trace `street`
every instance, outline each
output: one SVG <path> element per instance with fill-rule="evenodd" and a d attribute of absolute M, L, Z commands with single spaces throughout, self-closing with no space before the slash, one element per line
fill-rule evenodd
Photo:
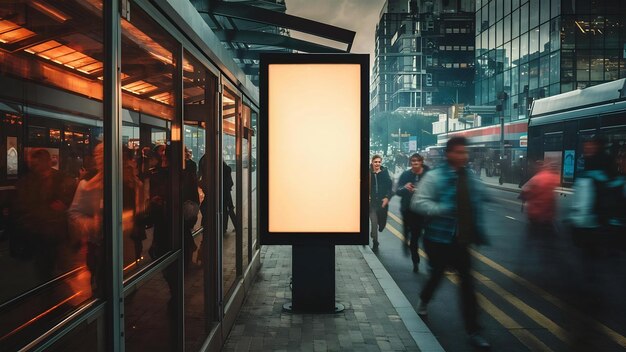
<path fill-rule="evenodd" d="M 490 245 L 472 249 L 474 276 L 484 335 L 492 344 L 492 351 L 618 351 L 626 349 L 626 257 L 623 251 L 606 249 L 592 256 L 586 255 L 574 245 L 568 234 L 562 231 L 555 238 L 543 238 L 527 233 L 525 214 L 521 212 L 521 203 L 516 192 L 486 188 L 493 202 L 486 204 L 486 219 Z M 428 268 L 425 253 L 421 251 L 422 259 L 418 273 L 413 273 L 408 248 L 404 246 L 398 197 L 393 197 L 390 206 L 390 219 L 385 230 L 379 234 L 380 248 L 376 254 L 416 310 L 419 293 L 427 278 Z M 459 305 L 459 292 L 454 274 L 447 274 L 429 305 L 428 317 L 423 319 L 447 351 L 472 351 L 464 331 Z M 558 194 L 561 216 L 569 198 L 566 194 Z"/>

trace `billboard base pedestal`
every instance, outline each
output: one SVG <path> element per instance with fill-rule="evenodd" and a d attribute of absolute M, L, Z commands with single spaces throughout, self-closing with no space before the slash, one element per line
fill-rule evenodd
<path fill-rule="evenodd" d="M 335 302 L 335 245 L 292 245 L 292 302 L 286 304 L 282 307 L 286 310 L 295 313 L 337 313 L 344 310 L 344 306 Z"/>

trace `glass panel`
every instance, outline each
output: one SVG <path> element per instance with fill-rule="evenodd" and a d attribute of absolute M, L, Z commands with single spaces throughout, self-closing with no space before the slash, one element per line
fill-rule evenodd
<path fill-rule="evenodd" d="M 503 23 L 505 23 L 501 20 L 502 21 L 498 21 L 496 25 L 496 46 L 501 46 L 503 43 L 503 32 L 504 34 Z"/>
<path fill-rule="evenodd" d="M 605 59 L 604 63 L 605 69 L 605 80 L 609 81 L 610 80 L 615 80 L 619 78 L 618 73 L 619 57 L 620 51 L 607 50 Z"/>
<path fill-rule="evenodd" d="M 560 52 L 555 52 L 550 55 L 550 83 L 552 84 L 561 82 L 560 81 L 560 76 L 559 78 L 560 70 Z"/>
<path fill-rule="evenodd" d="M 619 37 L 619 33 L 622 25 L 619 17 L 613 16 L 607 16 L 605 27 L 605 48 L 610 49 L 615 49 L 620 48 Z"/>
<path fill-rule="evenodd" d="M 539 60 L 534 60 L 530 62 L 529 69 L 529 89 L 532 90 L 538 88 L 539 84 Z"/>
<path fill-rule="evenodd" d="M 550 0 L 542 0 L 540 3 L 541 7 L 540 12 L 540 23 L 544 23 L 550 19 Z M 531 4 L 531 9 L 533 8 L 532 5 L 532 1 Z M 555 1 L 561 1 L 559 0 L 552 0 Z"/>
<path fill-rule="evenodd" d="M 527 33 L 530 27 L 529 26 L 529 7 L 528 3 L 523 5 L 520 9 L 520 21 L 519 19 L 520 27 L 520 34 Z M 537 11 L 533 11 L 534 14 Z"/>
<path fill-rule="evenodd" d="M 156 273 L 149 279 L 138 286 L 132 286 L 132 290 L 126 293 L 124 301 L 124 314 L 125 350 L 130 352 L 135 351 L 174 351 L 179 350 L 177 343 L 177 333 L 179 325 L 177 318 L 177 309 L 176 298 L 178 294 L 176 285 L 177 279 L 177 269 L 178 263 L 174 262 L 167 267 L 161 272 Z"/>
<path fill-rule="evenodd" d="M 539 4 L 539 0 L 530 0 L 530 9 L 529 26 L 528 28 L 532 29 L 539 25 L 539 18 L 540 14 L 539 13 L 540 9 Z M 526 8 L 528 9 L 527 5 L 525 5 L 522 9 Z M 543 0 L 543 2 L 548 2 L 545 0 Z"/>
<path fill-rule="evenodd" d="M 527 32 L 520 37 L 520 61 L 523 62 L 527 62 L 529 59 L 528 34 Z"/>
<path fill-rule="evenodd" d="M 587 51 L 576 51 L 576 81 L 589 81 L 590 77 L 589 64 L 590 63 L 589 59 L 589 55 Z"/>
<path fill-rule="evenodd" d="M 222 173 L 223 197 L 222 211 L 223 217 L 222 255 L 223 271 L 223 289 L 224 297 L 226 297 L 236 281 L 236 222 L 236 211 L 237 188 L 235 184 L 237 168 L 236 131 L 237 128 L 236 123 L 238 112 L 238 106 L 239 98 L 228 91 L 224 90 L 222 106 L 222 135 L 223 175 Z"/>
<path fill-rule="evenodd" d="M 489 26 L 491 26 L 495 24 L 496 20 L 496 2 L 495 0 L 489 2 Z"/>
<path fill-rule="evenodd" d="M 550 17 L 553 18 L 559 16 L 561 13 L 561 0 L 552 0 L 551 3 L 551 13 Z"/>
<path fill-rule="evenodd" d="M 541 87 L 545 87 L 549 85 L 550 81 L 550 57 L 548 56 L 544 56 L 540 59 L 539 78 L 539 86 Z"/>
<path fill-rule="evenodd" d="M 518 37 L 520 33 L 519 14 L 520 10 L 515 10 L 512 15 L 511 24 L 512 24 L 511 31 L 511 37 L 514 38 Z"/>
<path fill-rule="evenodd" d="M 517 38 L 512 41 L 511 50 L 511 63 L 512 67 L 514 67 L 518 66 L 520 62 L 519 57 L 519 38 Z"/>
<path fill-rule="evenodd" d="M 539 27 L 532 29 L 529 33 L 529 60 L 531 60 L 536 59 L 539 55 Z"/>
<path fill-rule="evenodd" d="M 543 55 L 550 52 L 550 23 L 548 22 L 543 24 L 540 28 L 539 41 L 539 49 L 540 55 Z"/>
<path fill-rule="evenodd" d="M 251 194 L 252 216 L 251 222 L 252 232 L 252 239 L 253 252 L 257 245 L 258 234 L 257 225 L 257 156 L 257 136 L 258 130 L 257 126 L 258 120 L 258 113 L 253 110 L 251 114 L 251 118 L 252 128 L 254 133 L 251 140 L 252 145 L 251 148 L 251 162 L 252 160 L 251 169 L 252 173 L 251 182 L 250 189 L 251 187 Z"/>
<path fill-rule="evenodd" d="M 511 38 L 511 16 L 509 15 L 510 16 L 506 16 L 504 20 L 503 29 L 504 33 L 503 34 L 503 42 L 509 42 Z"/>
<path fill-rule="evenodd" d="M 173 81 L 175 66 L 173 53 L 177 43 L 156 23 L 138 8 L 135 8 L 130 22 L 122 19 L 121 73 L 122 77 L 122 104 L 125 109 L 123 116 L 136 116 L 123 132 L 132 130 L 132 135 L 123 136 L 123 142 L 127 140 L 132 143 L 123 143 L 123 177 L 124 181 L 123 194 L 123 263 L 124 279 L 172 249 L 172 242 L 170 198 L 171 171 L 169 166 L 168 157 L 170 138 L 169 123 L 165 120 L 171 120 L 174 114 Z"/>
<path fill-rule="evenodd" d="M 529 89 L 529 66 L 528 64 L 524 64 L 520 66 L 519 78 L 520 80 L 519 90 L 520 88 L 520 93 L 525 92 L 527 93 Z"/>
<path fill-rule="evenodd" d="M 504 5 L 503 3 L 504 9 L 504 14 L 505 16 L 509 14 L 510 14 L 511 10 L 511 0 L 504 0 Z"/>
<path fill-rule="evenodd" d="M 100 313 L 98 316 L 82 322 L 75 328 L 60 339 L 51 346 L 45 349 L 48 352 L 64 352 L 68 351 L 77 352 L 83 352 L 104 351 L 105 349 L 104 343 L 106 338 L 104 333 L 105 329 L 105 317 Z"/>
<path fill-rule="evenodd" d="M 242 262 L 242 266 L 245 270 L 249 262 L 248 247 L 250 243 L 251 228 L 249 222 L 250 218 L 249 214 L 250 208 L 250 183 L 249 181 L 251 164 L 249 148 L 250 146 L 250 136 L 251 112 L 249 106 L 245 105 L 243 107 L 242 122 L 244 129 L 244 134 L 242 140 L 242 204 L 241 208 L 242 220 L 242 251 L 243 255 Z"/>
<path fill-rule="evenodd" d="M 559 22 L 560 22 L 560 17 L 551 20 L 550 23 L 550 40 L 549 44 L 552 51 L 559 50 L 561 47 L 561 30 Z M 543 33 L 543 28 L 542 31 Z"/>
<path fill-rule="evenodd" d="M 0 140 L 6 157 L 0 158 L 0 222 L 7 240 L 1 241 L 0 305 L 0 351 L 18 350 L 95 297 L 102 297 L 104 253 L 102 225 L 103 197 L 102 96 L 101 63 L 97 59 L 103 56 L 102 10 L 87 1 L 24 1 L 0 2 L 0 84 L 3 88 L 0 104 Z M 93 68 L 87 69 L 80 62 L 90 62 Z"/>
<path fill-rule="evenodd" d="M 604 80 L 604 56 L 602 51 L 598 51 L 594 50 L 591 54 L 590 59 L 590 80 L 595 81 L 600 81 Z"/>

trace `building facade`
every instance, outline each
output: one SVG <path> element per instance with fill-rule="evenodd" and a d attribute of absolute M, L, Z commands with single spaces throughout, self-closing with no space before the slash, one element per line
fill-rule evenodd
<path fill-rule="evenodd" d="M 616 79 L 626 77 L 626 70 L 623 52 L 623 44 L 626 39 L 623 19 L 626 10 L 620 0 L 484 0 L 476 2 L 476 69 L 475 100 L 477 105 L 502 105 L 506 121 L 528 118 L 528 109 L 532 100 L 554 95 Z M 501 92 L 507 93 L 507 99 L 497 99 Z"/>
<path fill-rule="evenodd" d="M 424 111 L 432 107 L 449 105 L 459 103 L 471 104 L 473 100 L 474 56 L 474 3 L 470 1 L 388 1 L 382 10 L 376 33 L 375 61 L 372 73 L 371 100 L 370 107 L 372 113 L 400 111 Z"/>

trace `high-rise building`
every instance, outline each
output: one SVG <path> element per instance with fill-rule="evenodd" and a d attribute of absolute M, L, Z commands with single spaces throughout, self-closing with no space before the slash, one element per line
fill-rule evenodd
<path fill-rule="evenodd" d="M 435 107 L 461 103 L 469 104 L 473 103 L 474 55 L 474 2 L 469 0 L 445 1 L 398 1 L 388 0 L 382 10 L 376 32 L 375 62 L 372 73 L 371 100 L 370 108 L 372 113 L 407 110 L 411 111 L 435 109 Z"/>
<path fill-rule="evenodd" d="M 626 34 L 623 20 L 626 10 L 621 0 L 476 0 L 476 67 L 475 100 L 477 105 L 503 105 L 502 112 L 506 121 L 528 118 L 528 108 L 533 99 L 550 96 L 620 78 L 626 77 L 626 68 L 624 64 L 623 45 L 626 40 Z"/>

